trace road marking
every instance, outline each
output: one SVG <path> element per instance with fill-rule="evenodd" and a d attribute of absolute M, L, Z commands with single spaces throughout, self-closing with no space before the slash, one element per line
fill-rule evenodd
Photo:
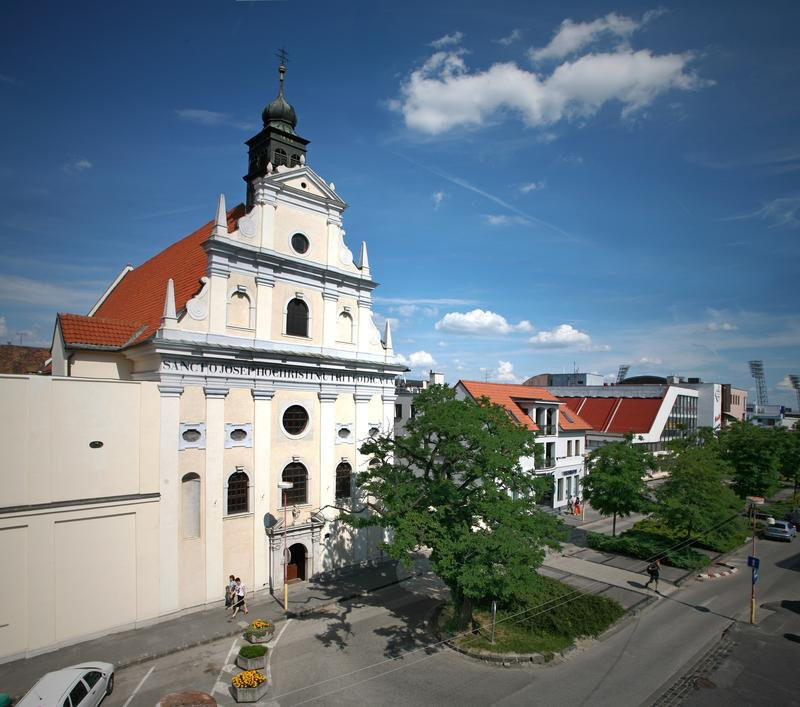
<path fill-rule="evenodd" d="M 154 670 L 156 665 L 153 665 L 149 670 L 143 677 L 127 700 L 123 705 L 123 707 L 128 707 L 134 697 Z"/>
<path fill-rule="evenodd" d="M 290 617 L 281 629 L 271 645 L 267 658 L 266 668 L 265 671 L 268 682 L 272 687 L 271 666 L 271 659 L 275 649 L 282 635 L 292 620 Z"/>
<path fill-rule="evenodd" d="M 212 695 L 215 691 L 226 692 L 228 683 L 223 683 L 221 680 L 223 674 L 228 666 L 231 662 L 231 657 L 235 650 L 239 641 L 237 636 L 233 641 L 227 655 L 222 667 L 217 675 L 211 690 Z"/>

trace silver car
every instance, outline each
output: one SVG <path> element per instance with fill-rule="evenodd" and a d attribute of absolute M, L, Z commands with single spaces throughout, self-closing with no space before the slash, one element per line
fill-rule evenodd
<path fill-rule="evenodd" d="M 796 534 L 795 528 L 787 521 L 778 520 L 773 524 L 765 527 L 763 537 L 790 542 Z"/>
<path fill-rule="evenodd" d="M 45 674 L 17 704 L 17 707 L 95 707 L 101 703 L 105 696 L 112 693 L 114 685 L 114 665 L 106 662 L 88 662 Z"/>

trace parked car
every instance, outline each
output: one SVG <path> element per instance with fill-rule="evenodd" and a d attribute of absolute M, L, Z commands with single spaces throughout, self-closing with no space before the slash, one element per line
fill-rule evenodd
<path fill-rule="evenodd" d="M 18 703 L 16 707 L 97 707 L 107 695 L 112 693 L 114 685 L 114 665 L 106 662 L 88 662 L 45 674 Z"/>
<path fill-rule="evenodd" d="M 796 534 L 795 528 L 788 521 L 778 520 L 773 525 L 767 526 L 764 530 L 763 537 L 778 540 L 783 540 L 790 542 Z"/>

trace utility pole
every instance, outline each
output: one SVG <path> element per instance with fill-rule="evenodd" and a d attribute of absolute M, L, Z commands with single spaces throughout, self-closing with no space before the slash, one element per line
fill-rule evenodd
<path fill-rule="evenodd" d="M 755 624 L 756 616 L 756 586 L 759 576 L 759 567 L 760 561 L 756 554 L 756 506 L 764 504 L 764 497 L 748 496 L 747 499 L 751 515 L 752 525 L 752 553 L 748 558 L 748 566 L 752 568 L 751 582 L 750 605 L 750 625 Z"/>

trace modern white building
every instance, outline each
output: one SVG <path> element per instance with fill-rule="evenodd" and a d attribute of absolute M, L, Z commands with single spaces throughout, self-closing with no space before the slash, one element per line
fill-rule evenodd
<path fill-rule="evenodd" d="M 98 633 L 134 625 L 222 600 L 227 575 L 239 575 L 250 590 L 280 588 L 284 574 L 299 581 L 321 572 L 377 559 L 382 538 L 379 530 L 352 532 L 336 519 L 355 494 L 354 475 L 369 463 L 358 448 L 368 436 L 393 430 L 396 376 L 406 368 L 396 361 L 388 325 L 382 335 L 373 324 L 372 293 L 375 288 L 364 242 L 356 260 L 344 239 L 343 214 L 347 206 L 333 184 L 316 173 L 305 160 L 308 141 L 296 134 L 296 113 L 284 98 L 282 66 L 278 96 L 262 111 L 263 129 L 250 140 L 245 203 L 228 210 L 221 196 L 215 218 L 137 267 L 126 266 L 87 315 L 59 313 L 52 343 L 52 379 L 1 377 L 3 450 L 7 461 L 0 472 L 0 551 L 7 579 L 0 590 L 0 659 L 29 654 Z M 292 483 L 282 495 L 278 482 Z"/>
<path fill-rule="evenodd" d="M 541 467 L 536 466 L 533 458 L 522 458 L 521 463 L 523 470 L 536 474 L 548 474 L 553 476 L 552 498 L 542 499 L 542 504 L 548 504 L 555 508 L 566 506 L 570 496 L 580 496 L 580 480 L 585 474 L 586 435 L 592 426 L 543 388 L 524 385 L 504 384 L 459 380 L 455 387 L 457 398 L 479 400 L 485 397 L 491 402 L 503 406 L 514 420 L 536 433 L 536 443 L 542 446 L 543 462 Z"/>

